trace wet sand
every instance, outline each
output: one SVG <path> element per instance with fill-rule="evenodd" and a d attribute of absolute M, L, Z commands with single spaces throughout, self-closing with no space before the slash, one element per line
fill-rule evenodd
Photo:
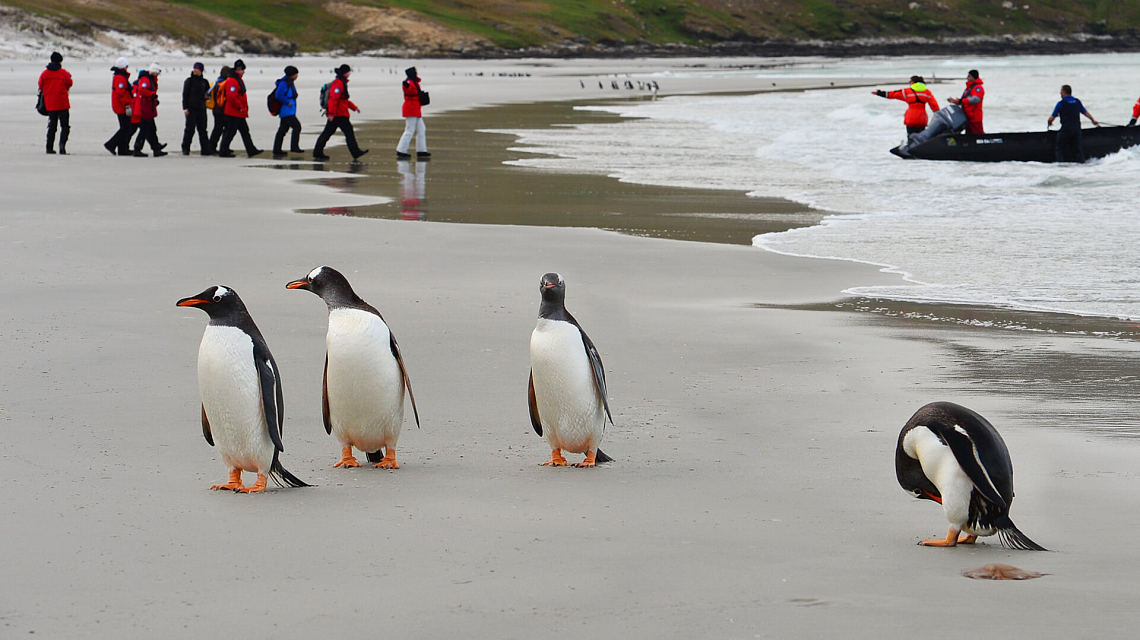
<path fill-rule="evenodd" d="M 1114 338 L 1037 333 L 819 310 L 848 287 L 898 281 L 865 265 L 790 258 L 738 245 L 637 237 L 589 228 L 422 223 L 293 213 L 297 209 L 362 206 L 377 200 L 294 179 L 300 174 L 196 158 L 146 161 L 110 157 L 98 147 L 108 128 L 77 129 L 73 157 L 45 157 L 31 103 L 9 91 L 0 106 L 27 105 L 0 123 L 17 152 L 0 159 L 3 235 L 0 336 L 0 471 L 9 482 L 0 511 L 4 584 L 0 605 L 0 635 L 16 637 L 318 637 L 339 633 L 380 633 L 418 638 L 598 635 L 604 637 L 939 637 L 974 631 L 1013 637 L 1121 636 L 1136 620 L 1138 441 L 1084 428 L 1106 415 L 1130 422 L 1133 343 Z M 317 487 L 246 496 L 208 491 L 226 470 L 201 435 L 194 362 L 206 315 L 173 303 L 218 282 L 241 293 L 282 369 L 286 409 L 283 464 Z M 332 469 L 339 449 L 320 425 L 320 390 L 326 310 L 316 297 L 283 286 L 320 263 L 336 266 L 383 313 L 399 339 L 422 411 L 423 429 L 405 424 L 398 471 Z M 899 427 L 922 403 L 955 400 L 988 416 L 1006 438 L 1017 472 L 1013 521 L 1052 553 L 1010 552 L 992 543 L 946 550 L 917 547 L 917 540 L 946 532 L 941 510 L 904 494 L 893 477 L 893 452 Z M 527 341 L 538 308 L 538 278 L 552 269 L 566 276 L 569 308 L 590 333 L 606 361 L 615 421 L 603 446 L 618 461 L 593 471 L 538 467 L 550 452 L 530 428 L 526 409 Z M 959 572 L 997 561 L 1050 575 L 1021 583 L 968 581 Z M 1086 366 L 1090 358 L 1123 362 L 1106 375 Z M 501 196 L 479 198 L 493 211 Z M 444 186 L 427 196 L 447 200 Z"/>

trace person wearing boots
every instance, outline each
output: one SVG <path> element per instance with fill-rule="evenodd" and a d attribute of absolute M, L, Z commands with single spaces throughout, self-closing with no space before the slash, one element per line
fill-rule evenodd
<path fill-rule="evenodd" d="M 330 85 L 328 93 L 327 122 L 315 145 L 313 156 L 314 160 L 323 161 L 330 159 L 324 153 L 324 147 L 333 133 L 339 128 L 344 134 L 347 146 L 354 160 L 366 154 L 370 150 L 361 150 L 357 143 L 352 125 L 349 118 L 349 111 L 361 112 L 349 98 L 348 83 L 352 71 L 349 65 L 343 64 L 335 70 L 336 78 Z"/>
<path fill-rule="evenodd" d="M 185 125 L 181 148 L 183 155 L 189 155 L 192 141 L 196 130 L 199 140 L 201 155 L 212 155 L 212 151 L 207 133 L 207 115 L 206 100 L 210 87 L 209 81 L 203 77 L 204 64 L 200 62 L 195 62 L 191 74 L 184 82 L 182 98 L 182 104 L 185 118 Z"/>
<path fill-rule="evenodd" d="M 407 78 L 402 82 L 404 101 L 402 109 L 402 114 L 406 122 L 406 128 L 398 143 L 397 150 L 397 158 L 406 159 L 410 157 L 409 148 L 412 137 L 416 137 L 417 158 L 428 158 L 432 155 L 427 151 L 426 134 L 426 128 L 422 118 L 421 103 L 422 91 L 420 85 L 421 81 L 414 66 L 405 70 Z"/>
<path fill-rule="evenodd" d="M 54 51 L 50 57 L 50 62 L 39 78 L 38 86 L 44 97 L 44 106 L 48 113 L 48 123 L 46 143 L 46 154 L 55 154 L 55 143 L 57 127 L 59 131 L 59 153 L 66 155 L 66 145 L 69 135 L 69 90 L 73 84 L 71 74 L 62 68 L 63 55 Z"/>
<path fill-rule="evenodd" d="M 229 77 L 223 86 L 225 101 L 226 128 L 221 141 L 221 148 L 218 154 L 221 157 L 233 158 L 234 154 L 230 148 L 230 144 L 235 136 L 240 132 L 248 157 L 254 157 L 264 151 L 255 147 L 250 134 L 247 121 L 248 117 L 248 98 L 243 78 L 247 65 L 239 58 L 234 64 Z"/>
<path fill-rule="evenodd" d="M 132 120 L 138 125 L 138 135 L 135 140 L 133 157 L 147 157 L 146 153 L 142 151 L 144 144 L 149 143 L 154 157 L 161 157 L 168 154 L 163 149 L 165 145 L 159 144 L 155 120 L 157 116 L 157 108 L 159 101 L 157 94 L 158 86 L 158 77 L 162 71 L 161 67 L 157 62 L 153 62 L 147 69 L 139 72 L 139 76 L 134 85 L 134 100 Z"/>
<path fill-rule="evenodd" d="M 213 127 L 209 138 L 210 150 L 215 153 L 219 147 L 225 126 L 224 97 L 223 85 L 228 80 L 231 69 L 228 65 L 223 65 L 215 82 L 211 88 L 207 101 L 207 106 L 213 114 Z"/>
<path fill-rule="evenodd" d="M 113 72 L 111 101 L 113 111 L 118 119 L 119 129 L 103 146 L 113 155 L 126 156 L 131 154 L 130 142 L 135 130 L 135 126 L 132 122 L 132 116 L 133 90 L 128 71 L 129 62 L 126 57 L 120 57 L 111 69 Z"/>
<path fill-rule="evenodd" d="M 277 80 L 274 96 L 280 105 L 279 115 L 280 119 L 280 124 L 274 139 L 273 158 L 282 158 L 287 155 L 282 149 L 285 135 L 288 130 L 292 129 L 290 153 L 304 153 L 299 144 L 301 125 L 296 115 L 298 94 L 294 84 L 299 74 L 297 67 L 290 65 L 284 68 L 284 77 Z"/>

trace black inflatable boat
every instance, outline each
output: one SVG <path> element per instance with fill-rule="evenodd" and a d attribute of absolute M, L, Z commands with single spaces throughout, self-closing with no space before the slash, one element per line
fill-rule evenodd
<path fill-rule="evenodd" d="M 970 135 L 953 133 L 943 133 L 921 143 L 891 149 L 891 153 L 899 157 L 932 160 L 942 160 L 988 162 L 1018 161 L 1051 163 L 1056 161 L 1055 143 L 1057 131 Z M 1084 129 L 1082 133 L 1082 148 L 1087 159 L 1101 158 L 1129 147 L 1140 145 L 1140 127 L 1113 126 Z"/>

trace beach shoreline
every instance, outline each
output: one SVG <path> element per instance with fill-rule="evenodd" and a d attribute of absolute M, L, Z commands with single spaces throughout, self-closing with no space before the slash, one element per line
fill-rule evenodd
<path fill-rule="evenodd" d="M 0 126 L 20 152 L 0 160 L 5 194 L 0 224 L 5 231 L 0 419 L 6 434 L 0 469 L 12 484 L 0 518 L 8 588 L 0 602 L 0 624 L 13 635 L 104 637 L 319 636 L 345 624 L 413 637 L 494 637 L 591 632 L 612 637 L 815 637 L 845 633 L 903 638 L 967 627 L 1017 635 L 1114 635 L 1134 621 L 1136 546 L 1137 440 L 1066 427 L 1066 421 L 1115 413 L 1130 400 L 1097 393 L 1086 369 L 1011 385 L 1002 367 L 1012 354 L 1066 352 L 1133 358 L 1128 342 L 1103 338 L 897 322 L 859 313 L 829 313 L 797 306 L 843 302 L 850 286 L 899 282 L 869 265 L 785 257 L 746 246 L 638 237 L 589 228 L 428 223 L 296 213 L 302 209 L 364 206 L 384 200 L 314 184 L 305 171 L 248 170 L 269 163 L 174 157 L 159 160 L 110 157 L 97 146 L 110 131 L 101 72 L 81 79 L 75 102 L 98 113 L 73 118 L 74 157 L 44 157 L 39 120 L 15 84 L 0 75 L 0 105 L 14 106 Z M 207 490 L 226 470 L 201 433 L 194 357 L 207 318 L 173 303 L 218 282 L 235 287 L 262 330 L 282 372 L 286 410 L 283 464 L 316 487 L 245 496 Z M 404 427 L 399 471 L 332 469 L 340 447 L 322 430 L 320 398 L 326 311 L 315 297 L 283 287 L 321 263 L 338 268 L 393 327 L 416 392 L 424 428 Z M 918 407 L 933 400 L 958 401 L 989 417 L 1007 440 L 1018 475 L 1012 518 L 1026 534 L 1057 553 L 1011 552 L 995 544 L 932 550 L 914 544 L 946 530 L 940 508 L 902 492 L 894 478 L 893 453 L 899 428 Z M 531 429 L 526 412 L 527 341 L 537 313 L 539 276 L 553 269 L 567 280 L 567 304 L 604 356 L 615 421 L 602 445 L 618 461 L 594 470 L 542 468 L 550 451 Z M 468 109 L 518 79 L 466 76 L 461 64 L 449 86 Z M 1018 584 L 965 580 L 959 572 L 995 561 L 1051 575 Z M 526 90 L 552 101 L 582 92 L 572 67 L 557 67 Z M 388 85 L 362 82 L 353 97 L 376 113 L 395 113 Z M 268 140 L 263 118 L 253 123 L 255 140 Z M 249 89 L 263 94 L 271 76 Z"/>

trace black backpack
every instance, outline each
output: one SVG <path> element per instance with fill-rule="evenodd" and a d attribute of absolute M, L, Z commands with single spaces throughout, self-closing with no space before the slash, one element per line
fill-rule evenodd
<path fill-rule="evenodd" d="M 279 114 L 282 106 L 281 102 L 276 97 L 277 86 L 275 83 L 274 89 L 271 90 L 267 97 L 267 107 L 270 114 L 276 116 Z"/>

